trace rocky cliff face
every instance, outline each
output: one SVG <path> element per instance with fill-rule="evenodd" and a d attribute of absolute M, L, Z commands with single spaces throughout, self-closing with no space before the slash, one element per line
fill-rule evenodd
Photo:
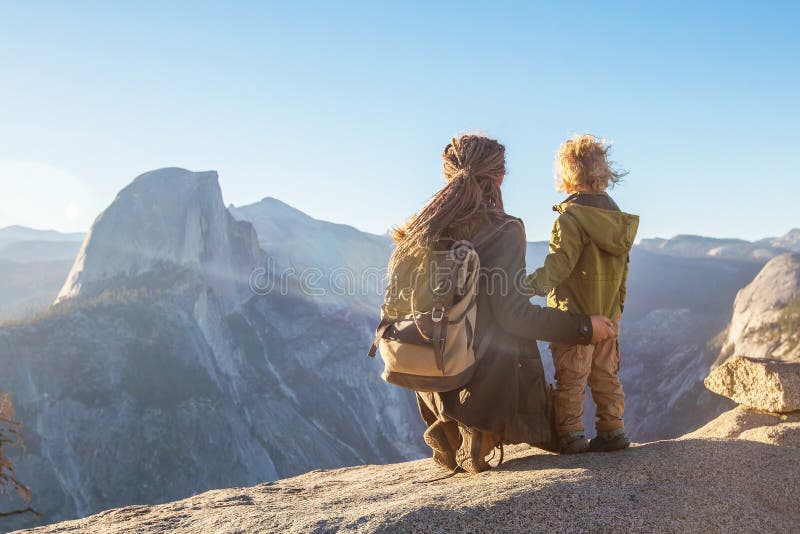
<path fill-rule="evenodd" d="M 754 280 L 738 293 L 734 305 L 733 316 L 724 340 L 720 356 L 716 363 L 720 364 L 732 357 L 740 356 L 788 359 L 800 357 L 800 254 L 785 254 L 775 258 L 768 262 Z"/>
<path fill-rule="evenodd" d="M 407 531 L 525 531 L 590 532 L 602 531 L 647 532 L 717 531 L 726 532 L 795 532 L 800 521 L 796 498 L 796 482 L 800 474 L 800 415 L 754 412 L 738 407 L 720 416 L 700 429 L 679 439 L 636 444 L 626 451 L 566 456 L 551 455 L 537 449 L 515 447 L 503 465 L 474 477 L 462 474 L 446 479 L 430 460 L 379 466 L 366 466 L 330 471 L 314 471 L 298 477 L 252 487 L 214 491 L 169 504 L 133 506 L 112 510 L 81 520 L 45 527 L 40 532 L 183 532 L 216 531 L 246 532 Z M 759 390 L 758 377 L 740 375 L 736 388 Z M 787 390 L 799 386 L 778 370 L 777 380 Z"/>
<path fill-rule="evenodd" d="M 121 191 L 109 207 L 99 215 L 86 238 L 56 303 L 79 297 L 87 298 L 143 274 L 178 268 L 188 269 L 201 277 L 203 282 L 229 309 L 250 294 L 248 282 L 251 271 L 263 265 L 263 254 L 258 247 L 256 234 L 251 225 L 236 221 L 224 206 L 216 171 L 196 173 L 182 169 L 168 168 L 142 174 Z"/>
<path fill-rule="evenodd" d="M 0 386 L 12 393 L 26 437 L 26 450 L 13 451 L 19 475 L 34 488 L 34 504 L 46 522 L 86 515 L 105 508 L 139 502 L 165 502 L 213 488 L 269 481 L 315 469 L 417 458 L 422 453 L 421 428 L 411 394 L 380 382 L 378 363 L 365 357 L 374 326 L 372 314 L 320 306 L 293 288 L 257 296 L 249 290 L 249 276 L 264 258 L 251 223 L 235 220 L 224 207 L 215 173 L 193 173 L 179 169 L 164 169 L 138 177 L 97 220 L 52 311 L 34 320 L 0 328 Z"/>

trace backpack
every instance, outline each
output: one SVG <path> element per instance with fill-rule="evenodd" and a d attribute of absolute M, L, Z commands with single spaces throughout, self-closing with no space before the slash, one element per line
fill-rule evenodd
<path fill-rule="evenodd" d="M 420 392 L 444 392 L 458 389 L 470 382 L 477 363 L 488 344 L 488 336 L 484 336 L 477 351 L 473 346 L 477 313 L 476 305 L 478 290 L 480 260 L 476 249 L 510 223 L 521 224 L 515 219 L 507 219 L 498 225 L 489 225 L 477 234 L 472 241 L 457 241 L 452 243 L 448 250 L 428 250 L 401 260 L 390 272 L 379 324 L 369 356 L 373 358 L 379 348 L 385 366 L 382 377 L 386 382 Z"/>

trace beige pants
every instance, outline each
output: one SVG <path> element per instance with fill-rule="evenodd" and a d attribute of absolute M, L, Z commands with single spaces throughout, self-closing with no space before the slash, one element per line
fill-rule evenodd
<path fill-rule="evenodd" d="M 625 396 L 617 375 L 620 367 L 620 355 L 618 338 L 614 337 L 594 345 L 564 345 L 555 343 L 550 344 L 555 368 L 556 388 L 554 402 L 557 431 L 560 436 L 570 432 L 583 431 L 582 421 L 586 387 L 588 382 L 596 408 L 597 417 L 596 428 L 599 433 L 624 428 L 623 418 Z"/>

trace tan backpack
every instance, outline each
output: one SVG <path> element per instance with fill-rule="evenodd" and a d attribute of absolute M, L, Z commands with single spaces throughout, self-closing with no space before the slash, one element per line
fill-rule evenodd
<path fill-rule="evenodd" d="M 471 242 L 463 241 L 453 243 L 447 251 L 427 251 L 419 255 L 401 260 L 389 274 L 389 281 L 374 342 L 368 354 L 373 358 L 378 348 L 385 365 L 382 377 L 387 382 L 417 391 L 430 392 L 443 392 L 462 388 L 472 377 L 476 364 L 489 342 L 488 336 L 484 336 L 477 350 L 473 347 L 477 311 L 476 305 L 480 264 L 477 248 L 510 223 L 520 224 L 516 219 L 507 219 L 498 225 L 485 228 Z"/>

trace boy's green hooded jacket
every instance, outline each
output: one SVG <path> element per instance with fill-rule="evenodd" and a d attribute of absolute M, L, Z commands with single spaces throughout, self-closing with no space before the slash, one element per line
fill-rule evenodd
<path fill-rule="evenodd" d="M 576 193 L 552 208 L 559 213 L 553 228 L 549 251 L 543 266 L 527 278 L 528 283 L 538 295 L 548 295 L 548 306 L 583 314 L 601 314 L 615 320 L 620 318 L 625 301 L 629 256 L 638 229 L 639 217 L 621 212 L 610 196 L 604 193 Z"/>

